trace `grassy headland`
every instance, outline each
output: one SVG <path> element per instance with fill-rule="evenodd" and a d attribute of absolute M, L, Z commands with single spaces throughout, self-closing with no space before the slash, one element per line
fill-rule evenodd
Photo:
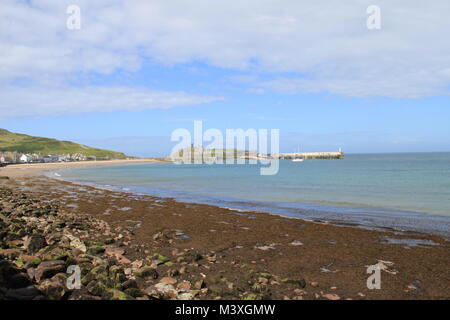
<path fill-rule="evenodd" d="M 73 154 L 80 153 L 87 156 L 91 156 L 114 159 L 125 159 L 129 157 L 123 153 L 106 150 L 102 149 L 94 148 L 68 141 L 62 141 L 55 139 L 40 137 L 36 137 L 23 134 L 14 133 L 0 128 L 0 151 L 9 152 L 16 152 L 30 154 L 34 153 L 45 154 Z"/>

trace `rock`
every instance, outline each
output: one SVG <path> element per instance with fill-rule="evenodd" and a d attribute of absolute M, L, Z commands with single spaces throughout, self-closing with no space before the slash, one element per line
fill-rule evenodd
<path fill-rule="evenodd" d="M 313 287 L 319 287 L 319 282 L 312 282 L 309 284 Z"/>
<path fill-rule="evenodd" d="M 152 238 L 155 242 L 156 241 L 162 240 L 164 238 L 164 234 L 161 232 L 159 232 L 155 234 L 152 237 Z"/>
<path fill-rule="evenodd" d="M 340 300 L 341 298 L 336 294 L 325 294 L 321 296 L 329 300 Z"/>
<path fill-rule="evenodd" d="M 421 282 L 420 280 L 416 280 L 414 281 L 408 285 L 404 291 L 408 293 L 413 292 L 421 291 Z"/>
<path fill-rule="evenodd" d="M 44 279 L 50 278 L 59 273 L 64 272 L 65 272 L 65 262 L 60 260 L 55 260 L 53 261 L 45 261 L 41 262 L 34 272 L 34 278 L 35 278 L 37 282 L 39 282 Z"/>
<path fill-rule="evenodd" d="M 187 268 L 184 266 L 180 268 L 179 271 L 180 274 L 185 274 L 187 272 Z"/>
<path fill-rule="evenodd" d="M 129 280 L 128 280 L 123 283 L 122 284 L 122 289 L 124 290 L 132 288 L 138 288 L 138 285 L 136 281 L 132 279 L 131 279 Z"/>
<path fill-rule="evenodd" d="M 22 260 L 18 259 L 14 261 L 14 263 L 17 267 L 22 268 L 24 265 L 25 264 Z"/>
<path fill-rule="evenodd" d="M 204 280 L 199 280 L 195 282 L 194 287 L 194 288 L 199 290 L 205 287 L 205 285 Z"/>
<path fill-rule="evenodd" d="M 131 300 L 134 298 L 124 292 L 116 289 L 108 289 L 103 297 L 104 299 L 111 300 Z"/>
<path fill-rule="evenodd" d="M 138 269 L 142 267 L 143 265 L 143 261 L 141 260 L 136 260 L 131 263 L 132 268 Z"/>
<path fill-rule="evenodd" d="M 28 286 L 32 284 L 27 274 L 25 273 L 18 273 L 8 278 L 10 279 L 7 279 L 9 287 L 13 289 L 23 288 Z"/>
<path fill-rule="evenodd" d="M 192 300 L 194 299 L 194 295 L 193 294 L 188 292 L 189 293 L 182 293 L 178 295 L 178 300 Z"/>
<path fill-rule="evenodd" d="M 164 295 L 164 297 L 171 299 L 175 298 L 177 297 L 177 293 L 176 290 L 173 285 L 169 284 L 159 283 L 155 285 L 155 288 Z"/>
<path fill-rule="evenodd" d="M 91 283 L 90 281 L 86 287 L 86 288 L 89 293 L 95 296 L 103 296 L 106 294 L 107 294 L 108 287 L 102 282 L 104 281 L 92 280 Z"/>
<path fill-rule="evenodd" d="M 247 295 L 244 298 L 244 300 L 259 300 L 261 299 L 260 296 L 256 295 L 258 294 L 251 293 Z"/>
<path fill-rule="evenodd" d="M 137 277 L 144 278 L 150 277 L 154 279 L 157 279 L 159 276 L 158 272 L 153 268 L 149 267 L 144 267 L 135 272 L 135 276 Z"/>
<path fill-rule="evenodd" d="M 156 253 L 152 256 L 153 260 L 158 260 L 163 264 L 169 262 L 170 260 L 169 258 L 163 255 Z"/>
<path fill-rule="evenodd" d="M 259 272 L 260 277 L 266 278 L 267 279 L 271 279 L 272 277 L 273 276 L 269 273 L 265 272 L 261 272 L 260 274 Z"/>
<path fill-rule="evenodd" d="M 129 259 L 123 256 L 118 256 L 120 257 L 117 257 L 118 262 L 121 264 L 129 264 L 132 262 Z"/>
<path fill-rule="evenodd" d="M 306 281 L 303 279 L 296 280 L 292 279 L 284 279 L 280 281 L 284 282 L 283 283 L 295 285 L 301 288 L 305 288 L 306 286 Z"/>
<path fill-rule="evenodd" d="M 32 300 L 38 296 L 42 293 L 33 285 L 23 288 L 15 289 L 8 291 L 5 296 L 6 299 L 19 300 Z"/>
<path fill-rule="evenodd" d="M 21 250 L 17 249 L 0 249 L 0 258 L 4 258 L 6 259 L 13 260 L 19 257 L 20 254 L 22 253 Z"/>
<path fill-rule="evenodd" d="M 103 265 L 98 265 L 95 267 L 91 269 L 90 273 L 96 275 L 101 275 L 106 274 L 108 270 L 106 265 L 102 264 Z"/>
<path fill-rule="evenodd" d="M 182 281 L 184 282 L 179 283 L 177 286 L 178 289 L 183 290 L 189 290 L 191 289 L 191 285 L 190 282 L 186 281 Z"/>
<path fill-rule="evenodd" d="M 177 280 L 171 277 L 163 277 L 160 281 L 160 283 L 164 284 L 168 284 L 173 285 L 177 283 Z"/>
<path fill-rule="evenodd" d="M 137 298 L 145 295 L 144 292 L 137 288 L 129 288 L 124 290 L 124 293 L 134 298 Z"/>
<path fill-rule="evenodd" d="M 43 282 L 39 284 L 38 288 L 48 299 L 53 300 L 61 300 L 67 292 L 65 284 L 64 278 L 60 277 L 55 277 L 57 278 L 47 279 L 43 281 Z"/>
<path fill-rule="evenodd" d="M 199 261 L 203 259 L 203 257 L 199 252 L 195 251 L 188 251 L 178 258 L 177 261 L 182 262 L 186 262 L 190 263 Z"/>
<path fill-rule="evenodd" d="M 143 291 L 146 295 L 153 299 L 158 299 L 158 300 L 163 298 L 164 296 L 164 294 L 162 292 L 158 291 L 156 287 L 154 286 L 150 286 L 146 288 Z"/>
<path fill-rule="evenodd" d="M 42 235 L 33 235 L 29 237 L 24 241 L 24 247 L 29 253 L 33 254 L 37 252 L 41 249 L 47 246 L 47 243 L 45 239 Z"/>
<path fill-rule="evenodd" d="M 52 247 L 54 248 L 50 248 L 46 253 L 41 256 L 42 260 L 50 261 L 55 260 L 68 260 L 66 259 L 70 256 L 69 255 L 68 251 L 64 250 L 63 248 L 57 247 Z"/>
<path fill-rule="evenodd" d="M 17 274 L 22 272 L 22 269 L 20 269 L 11 262 L 9 261 L 4 261 L 0 260 L 0 283 L 9 279 L 13 276 Z"/>
<path fill-rule="evenodd" d="M 127 276 L 131 276 L 133 273 L 133 272 L 132 268 L 124 268 L 124 272 Z"/>
<path fill-rule="evenodd" d="M 170 277 L 176 277 L 180 275 L 180 272 L 176 269 L 170 269 L 167 271 L 167 275 Z"/>
<path fill-rule="evenodd" d="M 25 259 L 26 263 L 25 267 L 27 268 L 32 267 L 37 267 L 42 261 L 39 257 L 31 256 L 30 256 Z"/>
<path fill-rule="evenodd" d="M 254 283 L 252 287 L 253 291 L 260 293 L 266 293 L 268 290 L 268 286 L 264 284 L 256 283 Z"/>
<path fill-rule="evenodd" d="M 84 300 L 82 301 L 89 300 L 101 300 L 101 298 L 96 296 L 94 296 L 84 292 L 80 292 L 80 290 L 74 290 L 73 293 L 72 291 L 68 297 L 68 300 Z"/>
<path fill-rule="evenodd" d="M 31 267 L 27 269 L 27 275 L 28 275 L 30 279 L 34 279 L 35 277 L 35 271 L 36 269 L 32 267 Z"/>
<path fill-rule="evenodd" d="M 97 255 L 105 252 L 105 248 L 101 245 L 96 244 L 96 245 L 91 246 L 87 249 L 87 253 L 94 255 Z"/>
<path fill-rule="evenodd" d="M 109 276 L 112 281 L 116 283 L 121 283 L 127 280 L 127 278 L 126 276 L 123 268 L 119 266 L 111 266 L 109 269 Z"/>
<path fill-rule="evenodd" d="M 302 296 L 306 294 L 307 294 L 307 292 L 301 289 L 296 289 L 295 288 L 294 293 L 300 296 Z"/>
<path fill-rule="evenodd" d="M 66 234 L 65 236 L 70 239 L 70 243 L 69 245 L 73 248 L 79 250 L 84 253 L 88 252 L 87 251 L 86 245 L 78 238 L 70 234 Z"/>
<path fill-rule="evenodd" d="M 125 252 L 125 250 L 121 248 L 106 248 L 105 250 L 105 254 L 108 256 L 114 257 L 118 257 L 122 256 Z"/>

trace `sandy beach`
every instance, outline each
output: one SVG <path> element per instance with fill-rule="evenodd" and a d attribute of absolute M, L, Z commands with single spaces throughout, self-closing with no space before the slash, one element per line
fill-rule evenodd
<path fill-rule="evenodd" d="M 37 176 L 41 175 L 46 172 L 59 169 L 88 167 L 105 166 L 121 164 L 146 163 L 154 163 L 161 162 L 164 160 L 156 159 L 131 159 L 127 160 L 116 160 L 94 161 L 66 162 L 44 163 L 22 164 L 15 164 L 2 167 L 0 171 L 2 175 L 8 176 L 14 178 Z"/>
<path fill-rule="evenodd" d="M 113 256 L 114 264 L 122 266 L 128 279 L 137 281 L 137 290 L 134 298 L 152 298 L 174 299 L 182 297 L 196 299 L 400 299 L 450 299 L 450 286 L 448 275 L 450 260 L 450 241 L 438 236 L 408 232 L 367 230 L 348 225 L 330 225 L 280 217 L 264 213 L 235 211 L 212 206 L 180 202 L 150 196 L 104 190 L 51 179 L 42 175 L 44 171 L 74 166 L 109 165 L 120 163 L 155 162 L 156 160 L 131 160 L 117 162 L 22 165 L 0 168 L 0 175 L 9 177 L 0 180 L 0 185 L 17 193 L 25 194 L 28 198 L 56 206 L 65 213 L 100 221 L 120 234 L 114 242 L 107 241 L 102 233 L 85 235 L 86 239 L 101 243 L 108 251 L 121 253 Z M 382 263 L 381 280 L 381 289 L 370 290 L 367 286 L 367 268 L 378 263 Z M 155 273 L 143 274 L 147 266 L 160 276 L 154 277 Z M 88 291 L 84 297 L 96 298 L 95 291 Z M 193 254 L 198 258 L 187 260 L 182 257 Z M 159 255 L 162 263 L 155 263 L 154 257 Z M 102 250 L 98 255 L 103 259 L 106 255 Z M 132 299 L 131 291 L 123 289 Z"/>

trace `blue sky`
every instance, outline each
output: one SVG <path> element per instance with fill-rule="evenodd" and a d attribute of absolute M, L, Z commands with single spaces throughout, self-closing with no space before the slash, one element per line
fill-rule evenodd
<path fill-rule="evenodd" d="M 441 39 L 439 30 L 450 28 L 450 24 L 438 14 L 450 6 L 444 1 L 437 1 L 434 10 L 428 9 L 426 18 L 417 19 L 417 27 L 398 17 L 406 9 L 411 17 L 419 16 L 424 9 L 420 2 L 410 1 L 407 8 L 381 1 L 383 28 L 376 31 L 366 30 L 366 2 L 355 0 L 353 6 L 330 7 L 320 0 L 316 5 L 287 1 L 281 10 L 273 1 L 247 2 L 236 12 L 220 0 L 217 5 L 224 10 L 219 11 L 205 1 L 199 1 L 197 6 L 182 11 L 182 0 L 173 3 L 137 1 L 132 5 L 118 1 L 98 1 L 95 5 L 85 1 L 75 1 L 81 8 L 82 26 L 80 30 L 67 30 L 64 25 L 67 16 L 64 9 L 68 2 L 32 1 L 28 4 L 21 1 L 5 0 L 0 6 L 0 20 L 6 25 L 0 26 L 0 46 L 4 48 L 0 64 L 0 127 L 16 132 L 75 141 L 93 146 L 112 149 L 139 156 L 166 156 L 174 143 L 170 142 L 170 133 L 177 128 L 192 129 L 194 120 L 204 120 L 204 128 L 254 128 L 281 129 L 281 151 L 289 152 L 300 146 L 303 151 L 333 151 L 340 147 L 350 153 L 450 151 L 450 96 L 450 45 Z M 308 12 L 320 12 L 318 19 L 310 18 Z M 155 13 L 154 21 L 146 17 Z M 37 30 L 33 22 L 39 23 Z"/>

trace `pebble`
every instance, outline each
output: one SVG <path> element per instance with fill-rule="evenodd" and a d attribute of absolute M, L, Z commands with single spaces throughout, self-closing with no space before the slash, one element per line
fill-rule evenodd
<path fill-rule="evenodd" d="M 340 300 L 341 298 L 336 294 L 323 294 L 325 295 L 321 295 L 325 298 L 329 300 Z"/>
<path fill-rule="evenodd" d="M 160 283 L 170 285 L 176 284 L 177 282 L 177 280 L 175 278 L 171 277 L 163 277 L 160 281 Z"/>

